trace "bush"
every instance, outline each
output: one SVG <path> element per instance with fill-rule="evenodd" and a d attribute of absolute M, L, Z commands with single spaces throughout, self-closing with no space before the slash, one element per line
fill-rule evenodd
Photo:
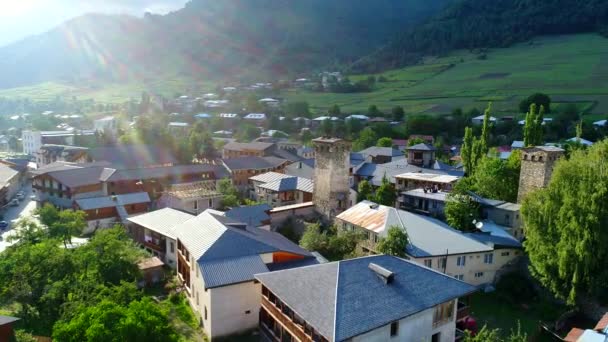
<path fill-rule="evenodd" d="M 497 292 L 504 295 L 505 299 L 512 303 L 524 303 L 532 301 L 537 298 L 537 293 L 530 279 L 518 272 L 512 272 L 502 276 L 496 286 Z"/>

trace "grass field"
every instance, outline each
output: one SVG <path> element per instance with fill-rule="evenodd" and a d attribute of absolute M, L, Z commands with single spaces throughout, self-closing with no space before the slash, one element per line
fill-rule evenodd
<path fill-rule="evenodd" d="M 285 94 L 290 101 L 303 100 L 308 101 L 313 109 L 322 111 L 334 104 L 340 105 L 346 112 L 365 112 L 371 103 L 386 111 L 397 105 L 403 106 L 408 113 L 444 114 L 459 106 L 464 109 L 485 107 L 487 101 L 492 101 L 497 115 L 511 115 L 516 111 L 520 100 L 534 92 L 545 92 L 551 95 L 558 106 L 563 103 L 575 103 L 595 114 L 608 114 L 608 66 L 605 62 L 608 58 L 608 39 L 592 34 L 540 38 L 505 49 L 493 49 L 488 52 L 485 59 L 479 59 L 478 55 L 465 51 L 459 51 L 442 58 L 427 59 L 424 64 L 378 74 L 387 77 L 390 82 L 378 83 L 375 92 L 360 94 L 329 94 L 300 91 L 290 91 Z M 365 78 L 369 75 L 353 76 L 353 80 Z"/>
<path fill-rule="evenodd" d="M 317 93 L 292 89 L 284 91 L 280 94 L 289 101 L 308 101 L 315 113 L 321 113 L 334 104 L 340 105 L 344 112 L 365 112 L 372 103 L 385 112 L 397 105 L 403 106 L 407 113 L 424 113 L 435 115 L 448 113 L 455 108 L 469 109 L 475 107 L 482 110 L 489 100 L 493 102 L 495 116 L 517 114 L 519 101 L 534 92 L 547 92 L 553 99 L 556 107 L 572 102 L 589 114 L 586 120 L 608 117 L 608 58 L 608 39 L 594 34 L 575 35 L 543 37 L 505 49 L 493 49 L 485 53 L 485 59 L 480 59 L 479 55 L 466 51 L 456 51 L 447 56 L 426 59 L 421 64 L 380 74 L 387 78 L 389 82 L 377 83 L 376 89 L 371 93 L 341 94 Z M 136 80 L 129 82 L 112 84 L 91 82 L 79 87 L 57 82 L 0 91 L 0 97 L 28 97 L 34 100 L 48 100 L 60 96 L 75 96 L 79 98 L 92 98 L 100 102 L 116 103 L 139 97 L 142 91 L 172 96 L 177 93 L 200 93 L 214 89 L 213 82 L 195 80 L 193 76 L 176 75 L 172 76 L 161 76 L 152 80 Z M 365 78 L 370 75 L 350 76 L 353 81 Z"/>

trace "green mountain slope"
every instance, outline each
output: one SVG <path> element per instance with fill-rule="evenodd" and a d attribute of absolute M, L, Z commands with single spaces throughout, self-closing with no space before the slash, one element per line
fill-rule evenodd
<path fill-rule="evenodd" d="M 182 10 L 163 16 L 147 16 L 142 19 L 124 16 L 88 15 L 74 19 L 47 33 L 20 41 L 0 49 L 0 89 L 51 81 L 60 81 L 81 84 L 100 80 L 109 81 L 144 80 L 152 78 L 174 77 L 241 79 L 247 75 L 262 75 L 307 72 L 324 66 L 351 62 L 387 43 L 398 31 L 416 24 L 438 12 L 450 0 L 305 0 L 193 0 Z"/>
<path fill-rule="evenodd" d="M 406 29 L 394 41 L 378 51 L 354 64 L 351 69 L 359 72 L 383 70 L 415 63 L 423 56 L 441 54 L 457 49 L 464 49 L 506 47 L 518 42 L 526 41 L 536 36 L 590 32 L 597 32 L 608 34 L 608 1 L 602 0 L 469 0 L 458 0 L 423 24 Z"/>

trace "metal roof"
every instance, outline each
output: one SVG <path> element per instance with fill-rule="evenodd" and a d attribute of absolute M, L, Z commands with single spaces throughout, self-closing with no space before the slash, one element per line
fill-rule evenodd
<path fill-rule="evenodd" d="M 194 215 L 170 208 L 164 208 L 162 209 L 127 218 L 127 220 L 133 223 L 174 239 L 176 238 L 174 227 L 175 227 L 194 217 Z"/>
<path fill-rule="evenodd" d="M 449 184 L 457 181 L 462 177 L 456 176 L 427 173 L 417 172 L 419 173 L 411 172 L 408 173 L 405 173 L 394 176 L 397 178 L 422 181 L 428 182 Z"/>
<path fill-rule="evenodd" d="M 139 192 L 137 193 L 130 193 L 128 194 L 88 198 L 78 199 L 74 200 L 81 210 L 88 210 L 104 208 L 114 207 L 122 205 L 127 205 L 143 203 L 147 203 L 151 202 L 150 198 L 147 192 Z"/>
<path fill-rule="evenodd" d="M 187 183 L 174 184 L 168 187 L 164 192 L 169 195 L 180 199 L 205 198 L 221 197 L 223 195 L 218 191 L 216 189 L 216 185 L 214 180 L 206 180 L 208 181 L 203 181 Z"/>
<path fill-rule="evenodd" d="M 253 227 L 258 227 L 264 224 L 262 222 L 270 220 L 270 216 L 266 213 L 272 209 L 271 205 L 265 204 L 259 204 L 259 205 L 236 207 L 229 210 L 224 214 L 228 217 L 247 224 Z"/>
<path fill-rule="evenodd" d="M 418 188 L 418 189 L 411 190 L 403 192 L 401 193 L 404 195 L 414 197 L 429 199 L 445 202 L 448 193 L 446 192 L 440 191 L 436 192 L 426 191 L 422 188 Z"/>
<path fill-rule="evenodd" d="M 199 174 L 202 176 L 203 173 L 213 173 L 216 179 L 220 179 L 228 175 L 226 171 L 222 166 L 207 164 L 197 164 L 193 165 L 183 165 L 169 166 L 131 169 L 116 170 L 112 172 L 105 171 L 101 178 L 104 181 L 114 181 L 137 180 L 156 178 L 178 177 L 186 175 Z"/>
<path fill-rule="evenodd" d="M 17 321 L 21 319 L 20 318 L 8 316 L 4 316 L 0 315 L 0 326 L 6 325 Z"/>
<path fill-rule="evenodd" d="M 311 179 L 304 178 L 298 177 L 288 177 L 290 178 L 285 178 L 271 182 L 265 183 L 258 186 L 268 190 L 277 192 L 292 191 L 296 190 L 309 193 L 313 193 L 313 183 Z"/>
<path fill-rule="evenodd" d="M 159 165 L 176 164 L 177 160 L 168 147 L 164 147 L 145 145 L 119 145 L 110 147 L 97 147 L 89 150 L 89 157 L 94 161 L 106 161 L 111 163 L 112 165 L 130 168 L 143 167 L 154 165 Z"/>
<path fill-rule="evenodd" d="M 264 113 L 250 113 L 245 116 L 244 119 L 257 120 L 265 120 L 266 118 L 266 114 Z"/>
<path fill-rule="evenodd" d="M 287 175 L 282 173 L 272 172 L 273 171 L 261 174 L 248 178 L 252 181 L 265 183 L 272 182 L 282 179 L 287 178 L 291 178 L 294 176 Z"/>
<path fill-rule="evenodd" d="M 398 157 L 404 157 L 404 156 L 403 152 L 398 149 L 397 149 L 390 147 L 381 147 L 373 146 L 375 147 L 370 147 L 358 152 L 359 153 L 365 158 L 368 156 L 377 156 Z"/>
<path fill-rule="evenodd" d="M 199 263 L 206 288 L 213 288 L 223 286 L 227 284 L 234 284 L 254 280 L 254 274 L 267 272 L 268 268 L 259 255 L 250 255 L 242 257 L 205 261 Z"/>
<path fill-rule="evenodd" d="M 436 151 L 437 149 L 433 146 L 429 144 L 424 143 L 420 143 L 412 146 L 406 147 L 406 150 L 419 151 Z"/>
<path fill-rule="evenodd" d="M 390 207 L 381 205 L 368 201 L 363 201 L 339 214 L 336 218 L 354 225 L 374 232 L 384 237 L 391 226 L 398 226 L 407 232 L 410 243 L 407 248 L 407 253 L 414 257 L 423 257 L 443 255 L 451 255 L 467 253 L 488 252 L 493 249 L 469 237 L 468 237 L 439 220 Z"/>
<path fill-rule="evenodd" d="M 354 337 L 446 302 L 473 293 L 476 288 L 461 281 L 406 260 L 391 256 L 379 255 L 347 260 L 256 275 L 256 278 L 299 316 L 330 341 L 344 341 Z M 371 262 L 394 273 L 394 279 L 387 285 L 378 277 L 377 273 L 369 268 Z"/>
<path fill-rule="evenodd" d="M 289 161 L 280 158 L 272 157 L 266 157 L 249 156 L 245 157 L 233 158 L 226 159 L 222 159 L 222 161 L 227 168 L 232 171 L 236 170 L 259 169 L 268 169 L 275 168 Z"/>
<path fill-rule="evenodd" d="M 242 151 L 247 150 L 263 151 L 268 149 L 274 146 L 274 143 L 256 142 L 245 143 L 235 142 L 231 142 L 225 145 L 224 145 L 223 149 L 228 150 Z"/>

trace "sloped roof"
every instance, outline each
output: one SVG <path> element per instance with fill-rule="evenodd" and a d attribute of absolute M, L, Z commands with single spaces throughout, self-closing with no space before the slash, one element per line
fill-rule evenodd
<path fill-rule="evenodd" d="M 406 260 L 386 255 L 378 255 L 256 275 L 256 278 L 300 316 L 330 341 L 344 341 L 367 332 L 446 302 L 473 293 L 476 288 L 461 281 Z M 387 284 L 368 266 L 372 263 L 378 265 L 394 273 L 393 281 Z"/>
<path fill-rule="evenodd" d="M 127 220 L 138 225 L 174 239 L 177 237 L 173 228 L 194 217 L 194 215 L 170 208 L 165 208 L 128 218 Z"/>
<path fill-rule="evenodd" d="M 199 262 L 201 269 L 203 279 L 204 279 L 206 288 L 212 288 L 222 286 L 228 284 L 234 284 L 252 280 L 254 274 L 267 272 L 268 268 L 259 255 L 248 255 L 243 257 L 211 260 Z"/>
<path fill-rule="evenodd" d="M 271 182 L 265 183 L 260 185 L 258 187 L 277 192 L 292 191 L 296 190 L 311 193 L 313 192 L 313 183 L 311 179 L 304 178 L 298 177 L 288 177 L 290 178 L 285 178 Z"/>
<path fill-rule="evenodd" d="M 420 143 L 415 145 L 407 147 L 406 146 L 406 150 L 419 151 L 436 151 L 436 148 L 433 146 L 429 144 L 424 143 Z"/>
<path fill-rule="evenodd" d="M 398 157 L 404 157 L 404 156 L 403 152 L 398 149 L 390 147 L 380 147 L 374 146 L 365 149 L 359 152 L 364 158 L 368 156 L 377 156 Z"/>
<path fill-rule="evenodd" d="M 141 168 L 116 170 L 113 172 L 105 171 L 101 180 L 106 181 L 116 181 L 135 180 L 155 178 L 177 177 L 185 175 L 197 174 L 201 174 L 209 172 L 213 173 L 216 179 L 222 178 L 227 176 L 227 172 L 222 166 L 207 164 L 196 164 L 194 165 L 183 165 Z"/>
<path fill-rule="evenodd" d="M 272 157 L 266 157 L 249 156 L 245 157 L 233 158 L 226 159 L 222 159 L 222 161 L 227 168 L 234 171 L 235 170 L 260 169 L 266 169 L 275 168 L 289 161 L 280 158 Z"/>
<path fill-rule="evenodd" d="M 228 150 L 234 150 L 238 151 L 249 150 L 263 151 L 268 149 L 274 146 L 274 143 L 256 142 L 245 143 L 235 142 L 231 142 L 225 145 L 224 145 L 223 149 Z"/>
<path fill-rule="evenodd" d="M 175 157 L 168 148 L 162 148 L 157 146 L 143 145 L 119 145 L 111 147 L 97 147 L 89 150 L 89 157 L 94 161 L 108 161 L 114 166 L 130 168 L 143 167 L 153 165 L 175 164 L 177 161 Z"/>
<path fill-rule="evenodd" d="M 264 183 L 273 182 L 281 179 L 294 177 L 281 173 L 279 173 L 271 171 L 265 173 L 254 176 L 249 178 L 249 180 Z"/>
<path fill-rule="evenodd" d="M 210 197 L 219 197 L 223 195 L 218 191 L 216 189 L 215 181 L 198 181 L 200 182 L 182 183 L 178 184 L 174 184 L 168 187 L 164 192 L 169 195 L 181 199 L 197 198 Z"/>
<path fill-rule="evenodd" d="M 266 213 L 273 208 L 267 204 L 258 204 L 260 205 L 246 206 L 236 207 L 229 210 L 225 212 L 226 217 L 228 217 L 247 224 L 254 227 L 258 227 L 262 225 L 262 221 L 263 222 L 270 220 L 270 216 Z"/>
<path fill-rule="evenodd" d="M 143 203 L 147 203 L 151 202 L 151 201 L 147 192 L 139 192 L 137 193 L 130 193 L 128 194 L 89 198 L 77 199 L 75 201 L 81 210 L 88 210 L 104 208 L 115 207 L 121 205 L 127 205 Z"/>
<path fill-rule="evenodd" d="M 71 187 L 75 187 L 87 185 L 91 185 L 101 183 L 100 176 L 106 167 L 100 166 L 95 166 L 93 167 L 83 167 L 79 168 L 69 167 L 61 169 L 57 171 L 46 172 L 46 174 L 65 186 Z M 42 174 L 45 172 L 41 172 L 38 174 Z"/>
<path fill-rule="evenodd" d="M 378 234 L 383 237 L 387 234 L 389 227 L 394 226 L 402 228 L 407 232 L 410 243 L 406 250 L 408 254 L 417 257 L 423 257 L 469 253 L 492 251 L 492 248 L 465 235 L 439 220 L 390 207 L 381 205 L 368 201 L 363 201 L 336 216 L 339 219 Z"/>
<path fill-rule="evenodd" d="M 0 186 L 2 187 L 6 185 L 12 178 L 16 177 L 19 173 L 19 171 L 13 168 L 3 164 L 0 164 Z"/>

